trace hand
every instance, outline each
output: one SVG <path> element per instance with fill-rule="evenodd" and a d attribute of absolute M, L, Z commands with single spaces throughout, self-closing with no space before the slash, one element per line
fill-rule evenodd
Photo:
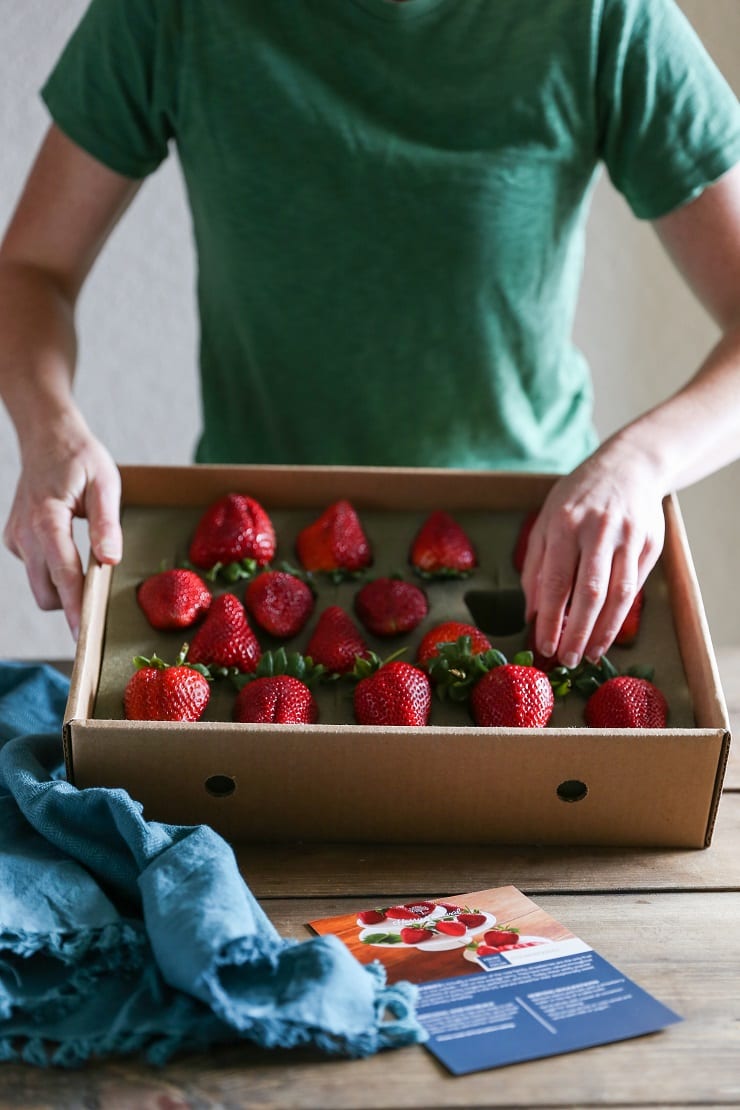
<path fill-rule="evenodd" d="M 84 428 L 78 427 L 72 435 L 68 434 L 61 439 L 52 435 L 22 448 L 23 466 L 3 538 L 8 549 L 24 562 L 32 591 L 39 608 L 46 610 L 63 608 L 72 634 L 77 639 L 80 623 L 83 577 L 81 559 L 73 538 L 72 525 L 74 517 L 88 518 L 91 549 L 101 563 L 117 563 L 121 558 L 122 540 L 119 520 L 120 478 L 114 462 L 103 446 Z"/>
<path fill-rule="evenodd" d="M 608 650 L 619 630 L 634 597 L 657 560 L 664 542 L 664 519 L 660 483 L 648 459 L 621 445 L 618 439 L 607 444 L 551 489 L 531 533 L 522 575 L 528 621 L 536 619 L 535 640 L 538 651 L 547 656 L 555 655 L 562 664 L 572 668 L 584 657 L 595 662 Z"/>

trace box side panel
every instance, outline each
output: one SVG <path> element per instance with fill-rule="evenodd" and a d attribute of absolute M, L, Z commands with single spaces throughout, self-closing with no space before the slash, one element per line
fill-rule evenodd
<path fill-rule="evenodd" d="M 76 722 L 72 729 L 77 785 L 123 786 L 144 805 L 147 818 L 174 823 L 208 823 L 232 841 L 341 841 L 403 843 L 539 843 L 638 846 L 704 847 L 709 817 L 706 799 L 711 797 L 724 734 L 677 732 L 652 736 L 528 732 L 496 736 L 492 730 L 435 730 L 431 735 L 398 730 L 376 734 L 357 728 L 323 730 L 202 725 L 186 728 L 138 725 L 132 729 L 117 722 Z"/>
<path fill-rule="evenodd" d="M 702 598 L 677 499 L 673 496 L 666 500 L 666 539 L 662 558 L 671 594 L 671 611 L 698 727 L 719 728 L 729 731 L 729 718 Z"/>
<path fill-rule="evenodd" d="M 339 497 L 350 498 L 357 507 L 370 509 L 433 510 L 443 505 L 449 509 L 523 509 L 539 506 L 556 479 L 555 475 L 412 468 L 371 468 L 239 466 L 144 467 L 121 466 L 122 496 L 124 504 L 181 506 L 204 505 L 228 492 L 244 492 L 264 501 L 267 507 L 323 507 Z"/>
<path fill-rule="evenodd" d="M 68 779 L 74 782 L 73 749 L 69 732 L 69 722 L 89 719 L 92 715 L 99 679 L 105 643 L 105 628 L 107 605 L 113 567 L 100 565 L 91 553 L 90 562 L 85 578 L 82 603 L 80 630 L 70 682 L 70 687 L 64 716 L 63 737 L 66 771 Z"/>

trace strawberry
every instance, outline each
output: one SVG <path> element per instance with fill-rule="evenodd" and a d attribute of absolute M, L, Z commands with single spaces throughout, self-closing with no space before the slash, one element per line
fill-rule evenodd
<path fill-rule="evenodd" d="M 221 498 L 209 506 L 201 518 L 196 528 L 189 547 L 189 559 L 196 567 L 211 568 L 218 564 L 227 564 L 253 559 L 257 566 L 264 566 L 274 558 L 276 547 L 275 531 L 269 516 L 259 502 L 245 495 L 233 493 Z"/>
<path fill-rule="evenodd" d="M 498 928 L 487 930 L 483 935 L 483 943 L 492 947 L 499 947 L 505 945 L 517 944 L 519 940 L 519 931 L 512 929 L 504 929 Z"/>
<path fill-rule="evenodd" d="M 437 905 L 438 906 L 446 911 L 447 915 L 452 916 L 456 916 L 463 912 L 463 907 L 450 902 L 438 902 Z"/>
<path fill-rule="evenodd" d="M 243 723 L 314 724 L 318 719 L 318 706 L 307 684 L 292 676 L 283 674 L 270 677 L 259 677 L 248 683 L 238 692 L 234 707 L 234 720 Z"/>
<path fill-rule="evenodd" d="M 459 920 L 441 919 L 435 922 L 435 926 L 438 932 L 447 935 L 455 937 L 465 935 L 467 930 L 465 925 Z"/>
<path fill-rule="evenodd" d="M 392 636 L 411 631 L 426 617 L 429 608 L 426 593 L 416 585 L 393 577 L 381 577 L 365 584 L 358 592 L 355 598 L 355 611 L 366 628 L 375 635 L 381 637 Z"/>
<path fill-rule="evenodd" d="M 358 657 L 367 656 L 369 649 L 354 621 L 341 607 L 334 605 L 326 608 L 319 617 L 306 649 L 306 653 L 315 663 L 320 664 L 329 672 L 342 675 L 352 670 Z"/>
<path fill-rule="evenodd" d="M 246 588 L 244 601 L 247 612 L 263 630 L 276 637 L 286 638 L 294 636 L 303 628 L 313 611 L 315 602 L 313 593 L 309 585 L 298 576 L 289 572 L 277 570 L 266 570 L 253 579 Z"/>
<path fill-rule="evenodd" d="M 484 924 L 487 918 L 485 914 L 478 910 L 472 910 L 466 907 L 464 911 L 457 914 L 457 920 L 461 922 L 466 928 L 472 930 L 477 928 Z"/>
<path fill-rule="evenodd" d="M 433 929 L 417 925 L 410 925 L 401 929 L 400 934 L 402 942 L 408 945 L 415 945 L 434 938 L 435 933 Z"/>
<path fill-rule="evenodd" d="M 455 643 L 463 636 L 469 636 L 471 641 L 471 652 L 476 653 L 481 653 L 491 649 L 492 645 L 483 632 L 475 626 L 459 621 L 446 621 L 437 625 L 424 635 L 417 650 L 417 663 L 421 666 L 426 666 L 431 659 L 439 655 L 439 645 L 443 643 Z"/>
<path fill-rule="evenodd" d="M 236 596 L 227 592 L 214 598 L 204 621 L 193 637 L 187 659 L 192 663 L 200 663 L 210 666 L 233 667 L 242 672 L 254 671 L 260 659 L 261 649 L 253 630 L 249 624 L 244 608 Z"/>
<path fill-rule="evenodd" d="M 174 665 L 168 665 L 155 655 L 150 658 L 136 657 L 134 661 L 137 669 L 127 682 L 124 692 L 124 712 L 127 720 L 180 721 L 198 721 L 208 705 L 210 697 L 210 686 L 205 676 L 193 667 L 182 662 L 187 645 Z"/>
<path fill-rule="evenodd" d="M 361 678 L 354 690 L 354 710 L 357 723 L 375 726 L 421 726 L 427 724 L 431 708 L 431 688 L 429 680 L 425 672 L 409 663 L 396 660 L 381 665 L 377 670 Z"/>
<path fill-rule="evenodd" d="M 296 540 L 296 551 L 302 566 L 308 571 L 357 573 L 372 563 L 371 547 L 355 510 L 348 500 L 338 500 L 332 504 L 314 521 L 300 531 Z"/>
<path fill-rule="evenodd" d="M 554 693 L 548 676 L 542 671 L 530 665 L 509 663 L 495 667 L 477 681 L 470 695 L 471 711 L 476 724 L 486 727 L 518 727 L 541 728 L 548 723 L 554 707 Z"/>
<path fill-rule="evenodd" d="M 668 715 L 668 705 L 663 693 L 648 679 L 628 674 L 611 677 L 590 695 L 585 707 L 585 718 L 587 726 L 595 728 L 637 728 L 649 729 L 665 727 Z"/>
<path fill-rule="evenodd" d="M 372 925 L 380 923 L 386 919 L 386 915 L 384 911 L 379 909 L 370 909 L 359 912 L 357 920 L 364 926 Z"/>
<path fill-rule="evenodd" d="M 409 920 L 417 918 L 423 918 L 429 915 L 434 910 L 434 903 L 421 903 L 418 907 L 410 904 L 399 904 L 388 907 L 385 911 L 386 918 L 390 920 Z"/>
<path fill-rule="evenodd" d="M 401 908 L 407 911 L 407 916 L 420 917 L 425 917 L 434 912 L 436 906 L 435 902 L 423 900 L 418 902 L 404 904 Z"/>
<path fill-rule="evenodd" d="M 517 572 L 521 574 L 524 564 L 531 532 L 539 514 L 539 509 L 531 510 L 523 519 L 516 541 L 512 556 L 512 563 Z"/>
<path fill-rule="evenodd" d="M 629 610 L 625 617 L 621 627 L 615 638 L 614 643 L 619 646 L 631 646 L 636 639 L 639 631 L 644 603 L 644 592 L 641 588 L 636 595 Z"/>
<path fill-rule="evenodd" d="M 188 627 L 196 622 L 207 610 L 211 602 L 211 592 L 198 574 L 191 570 L 177 568 L 162 571 L 148 577 L 139 584 L 136 591 L 137 600 L 151 626 L 156 629 L 167 630 Z"/>
<path fill-rule="evenodd" d="M 420 528 L 412 543 L 409 558 L 411 564 L 422 576 L 439 577 L 459 577 L 468 575 L 477 565 L 476 551 L 466 533 L 454 518 L 442 510 L 437 510 L 429 515 Z"/>

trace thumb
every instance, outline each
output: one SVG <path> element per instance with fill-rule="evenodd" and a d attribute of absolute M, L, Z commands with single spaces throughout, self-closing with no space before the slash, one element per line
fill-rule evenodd
<path fill-rule="evenodd" d="M 110 477 L 98 476 L 89 483 L 86 494 L 85 505 L 89 531 L 91 549 L 99 562 L 113 564 L 120 561 L 122 554 L 122 533 L 120 523 L 120 480 L 117 469 Z"/>

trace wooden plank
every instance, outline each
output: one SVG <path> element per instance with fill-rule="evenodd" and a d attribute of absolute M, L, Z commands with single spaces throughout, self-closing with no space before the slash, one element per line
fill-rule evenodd
<path fill-rule="evenodd" d="M 473 890 L 513 883 L 529 894 L 614 891 L 681 891 L 740 890 L 740 794 L 728 793 L 723 796 L 712 846 L 703 850 L 665 850 L 597 848 L 390 845 L 323 845 L 301 844 L 285 846 L 242 845 L 236 848 L 242 874 L 259 898 L 332 896 L 343 894 L 360 896 L 435 895 L 452 889 Z"/>
<path fill-rule="evenodd" d="M 263 1052 L 246 1045 L 185 1057 L 157 1070 L 134 1060 L 91 1065 L 79 1072 L 50 1072 L 17 1065 L 0 1065 L 1 1107 L 37 1108 L 94 1105 L 102 1109 L 126 1107 L 237 1107 L 266 1109 L 361 1110 L 520 1107 L 630 1107 L 737 1106 L 740 1102 L 740 1063 L 736 1026 L 737 1000 L 740 988 L 740 893 L 719 893 L 710 895 L 671 894 L 645 895 L 544 896 L 539 905 L 590 943 L 625 974 L 682 1014 L 684 1021 L 657 1034 L 577 1053 L 458 1078 L 450 1077 L 421 1046 L 355 1061 L 329 1059 L 312 1052 Z M 284 934 L 304 938 L 303 922 L 309 917 L 350 911 L 357 903 L 346 899 L 281 900 L 270 907 L 273 920 Z"/>

